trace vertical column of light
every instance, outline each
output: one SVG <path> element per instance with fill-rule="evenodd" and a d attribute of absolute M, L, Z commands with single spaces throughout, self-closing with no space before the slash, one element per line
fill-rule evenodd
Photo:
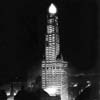
<path fill-rule="evenodd" d="M 50 78 L 52 74 L 51 71 L 52 73 L 51 69 L 52 71 L 51 67 L 52 55 L 52 37 L 53 27 L 52 22 L 53 24 L 53 18 L 50 18 L 50 16 L 48 13 L 47 20 L 47 39 L 46 39 L 48 44 L 47 47 L 48 48 L 46 52 L 47 56 L 47 59 L 48 63 L 46 67 L 47 67 L 46 70 L 46 75 L 47 87 L 50 86 L 51 82 L 51 78 Z"/>
<path fill-rule="evenodd" d="M 56 15 L 55 21 L 56 25 L 55 29 L 56 35 L 56 56 L 59 55 L 60 49 L 59 38 L 59 34 L 58 21 L 58 17 Z"/>
<path fill-rule="evenodd" d="M 45 45 L 46 43 L 45 47 L 45 51 L 46 61 L 48 61 L 48 50 L 49 52 L 48 43 L 48 35 L 46 33 L 46 36 L 45 43 L 46 41 Z"/>
<path fill-rule="evenodd" d="M 58 26 L 57 28 L 57 19 L 56 21 L 57 17 L 56 15 L 51 15 L 51 16 L 53 20 L 51 24 L 52 26 L 51 34 L 52 38 L 51 36 L 52 40 L 51 38 L 52 46 L 52 61 L 55 61 L 56 59 L 56 46 L 57 48 L 56 43 L 57 30 Z"/>
<path fill-rule="evenodd" d="M 47 80 L 48 82 L 47 76 L 48 78 L 47 71 L 48 63 L 49 59 L 48 50 L 49 52 L 48 43 L 48 34 L 46 34 L 45 41 L 45 59 L 46 57 L 45 66 L 45 86 L 44 90 L 48 85 Z"/>
<path fill-rule="evenodd" d="M 61 96 L 61 100 L 69 100 L 68 89 L 68 83 L 67 70 L 68 63 L 64 61 L 62 61 L 63 65 L 62 74 L 62 87 Z"/>
<path fill-rule="evenodd" d="M 52 44 L 51 46 L 52 38 L 52 24 L 50 25 L 49 21 L 50 19 L 48 17 L 47 22 L 48 20 L 47 27 L 47 40 L 48 44 L 47 48 L 48 48 L 46 52 L 47 56 L 48 60 L 47 58 L 48 63 L 46 67 L 47 67 L 46 70 L 46 75 L 47 87 L 50 85 L 50 75 L 51 73 L 50 72 L 51 68 L 50 70 L 51 64 L 50 63 L 52 59 L 51 55 L 52 57 Z"/>
<path fill-rule="evenodd" d="M 49 63 L 48 66 L 47 74 L 48 84 L 47 82 L 49 88 L 50 85 L 51 87 L 51 81 L 52 69 L 51 70 L 52 63 Z"/>
<path fill-rule="evenodd" d="M 48 22 L 47 23 L 47 28 L 46 41 L 46 48 L 45 52 L 46 56 L 46 67 L 45 65 L 46 69 L 45 71 L 46 75 L 46 89 L 49 85 L 49 69 L 48 68 L 50 67 L 49 63 L 50 59 L 50 42 L 49 44 L 50 40 L 50 36 L 51 28 L 48 24 Z M 47 16 L 47 21 L 49 20 Z"/>
<path fill-rule="evenodd" d="M 53 25 L 52 38 L 52 61 L 55 61 L 56 60 L 55 53 L 55 32 L 54 34 L 55 30 L 54 22 L 53 21 Z"/>
<path fill-rule="evenodd" d="M 57 76 L 58 78 L 57 73 L 58 75 L 57 68 L 58 68 L 57 65 L 58 67 L 57 63 L 55 63 L 55 67 L 54 74 L 55 86 L 57 90 L 56 89 L 56 94 L 58 94 L 58 79 Z"/>
<path fill-rule="evenodd" d="M 49 53 L 50 61 L 52 61 L 52 45 L 51 47 L 50 43 L 52 43 L 52 38 L 53 26 L 52 24 L 49 24 L 50 34 L 49 32 Z"/>
<path fill-rule="evenodd" d="M 53 62 L 56 58 L 55 55 L 55 18 L 57 11 L 57 10 L 54 4 L 52 3 L 49 8 L 48 10 L 50 19 L 52 20 L 48 21 L 51 23 L 49 23 L 51 26 L 51 35 L 52 39 L 51 40 L 52 44 L 51 48 L 53 49 L 51 49 L 52 51 L 51 57 L 52 56 L 51 58 Z"/>
<path fill-rule="evenodd" d="M 49 65 L 50 64 L 46 63 L 46 87 L 48 87 L 48 79 L 49 81 L 48 76 L 48 69 Z"/>
<path fill-rule="evenodd" d="M 46 52 L 47 56 L 47 60 L 50 60 L 51 56 L 50 58 L 51 47 L 50 42 L 51 44 L 51 37 L 52 25 L 49 25 L 47 22 L 47 47 Z M 49 19 L 48 18 L 48 20 L 49 20 Z"/>
<path fill-rule="evenodd" d="M 48 20 L 47 31 L 49 39 L 48 42 L 49 40 L 49 44 L 52 43 L 50 47 L 51 47 L 52 51 L 51 56 L 52 54 L 52 56 L 53 61 L 55 57 L 55 60 L 58 54 L 59 56 L 59 50 L 60 52 L 59 48 L 60 50 L 59 45 L 59 40 L 58 27 L 58 17 L 55 15 L 49 14 L 49 18 L 51 19 Z"/>
<path fill-rule="evenodd" d="M 45 89 L 46 85 L 46 78 L 45 65 L 45 61 L 42 61 L 42 88 Z"/>
<path fill-rule="evenodd" d="M 63 66 L 61 68 L 61 100 L 63 100 L 63 78 L 62 75 L 63 77 L 62 72 L 63 69 L 62 68 Z M 61 63 L 63 64 L 63 62 Z"/>
<path fill-rule="evenodd" d="M 53 30 L 52 35 L 52 58 L 54 58 L 55 60 L 53 61 L 57 61 L 56 60 L 56 58 L 59 53 L 59 47 L 58 49 L 59 43 L 58 30 L 58 17 L 56 16 L 56 12 L 55 14 L 56 10 L 56 9 L 54 5 L 53 7 L 55 10 L 55 12 L 53 14 L 52 13 L 53 10 L 51 10 L 51 14 L 53 17 L 54 20 L 52 25 L 53 25 L 54 32 Z M 54 84 L 51 84 L 55 86 L 56 87 L 61 87 L 59 86 L 58 85 L 60 81 L 61 84 L 61 80 L 59 81 L 58 83 L 57 78 L 56 74 L 57 76 L 56 69 L 56 64 L 53 66 L 54 68 L 52 72 L 53 72 L 53 77 L 52 78 L 53 82 L 52 83 Z M 59 94 L 59 92 L 56 93 Z"/>
<path fill-rule="evenodd" d="M 49 50 L 49 56 L 50 58 L 49 57 L 50 61 L 53 61 L 55 56 L 54 53 L 54 49 L 55 45 L 54 44 L 55 42 L 53 40 L 55 27 L 54 26 L 54 17 L 53 16 L 49 18 L 51 19 L 48 19 L 47 31 L 48 35 L 48 42 L 49 48 L 48 46 Z M 54 45 L 54 46 L 53 47 L 53 45 Z"/>
<path fill-rule="evenodd" d="M 56 58 L 56 40 L 55 42 L 56 34 L 56 25 L 55 21 L 56 15 L 54 15 L 53 30 L 52 37 L 52 57 L 55 62 Z"/>
<path fill-rule="evenodd" d="M 57 81 L 55 80 L 53 80 L 53 72 L 52 74 L 53 70 L 52 67 L 53 69 L 53 62 L 51 62 L 56 60 L 55 57 L 56 59 L 55 50 L 55 45 L 56 47 L 55 42 L 55 23 L 54 25 L 55 21 L 56 7 L 55 8 L 54 4 L 51 4 L 49 8 L 49 13 L 47 17 L 48 18 L 47 22 L 48 20 L 47 27 L 47 38 L 48 36 L 47 40 L 48 46 L 47 44 L 48 49 L 48 53 L 46 50 L 47 53 L 46 54 L 48 55 L 48 59 L 49 63 L 48 61 L 49 65 L 48 63 L 49 67 L 47 67 L 47 65 L 45 66 L 49 69 L 50 67 L 50 71 L 52 72 L 49 72 L 49 70 L 46 70 L 46 75 L 48 71 L 48 75 L 46 76 L 48 76 L 47 79 L 48 80 L 49 78 L 50 82 L 46 83 L 48 84 L 48 86 L 45 90 L 50 94 L 54 95 L 56 90 L 54 86 L 53 88 L 53 82 Z M 49 74 L 50 73 L 52 76 L 50 79 Z M 53 40 L 54 37 L 54 42 Z"/>
<path fill-rule="evenodd" d="M 59 94 L 61 94 L 62 82 L 62 63 L 60 62 L 58 63 L 59 69 L 59 81 L 58 85 L 59 83 L 59 87 L 60 91 L 59 89 Z"/>
<path fill-rule="evenodd" d="M 46 51 L 45 49 L 46 57 L 46 58 L 47 63 L 50 59 L 49 53 L 50 49 L 50 45 L 49 40 L 50 42 L 50 36 L 51 28 L 48 24 L 47 22 L 47 29 L 46 40 Z M 47 21 L 49 20 L 47 16 Z"/>
<path fill-rule="evenodd" d="M 55 86 L 55 80 L 56 82 L 55 77 L 55 62 L 53 65 L 52 76 L 53 76 L 52 79 L 52 85 Z"/>

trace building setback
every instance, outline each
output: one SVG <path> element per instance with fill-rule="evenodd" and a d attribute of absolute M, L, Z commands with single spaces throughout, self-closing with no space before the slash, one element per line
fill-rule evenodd
<path fill-rule="evenodd" d="M 65 85 L 67 77 L 67 73 L 66 70 L 68 66 L 68 62 L 64 61 L 61 53 L 60 52 L 60 41 L 59 34 L 58 21 L 57 10 L 56 6 L 52 3 L 51 4 L 49 7 L 47 17 L 47 31 L 45 37 L 45 56 L 42 62 L 42 88 L 51 96 L 55 96 L 60 95 L 62 99 L 62 94 L 63 94 L 68 90 L 63 91 L 65 90 L 63 89 Z"/>

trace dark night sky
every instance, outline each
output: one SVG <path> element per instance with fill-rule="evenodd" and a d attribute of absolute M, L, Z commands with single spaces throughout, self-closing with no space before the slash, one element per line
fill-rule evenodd
<path fill-rule="evenodd" d="M 32 0 L 23 1 L 25 0 L 20 0 L 15 2 L 9 1 L 8 3 L 8 1 L 0 3 L 0 52 L 0 80 L 8 80 L 13 79 L 16 75 L 23 78 L 26 76 L 27 70 L 31 69 L 33 67 L 34 70 L 40 68 L 40 63 L 43 57 L 42 57 L 44 53 L 44 36 L 46 32 L 46 19 L 47 9 L 50 3 L 49 0 L 37 0 L 35 2 Z M 96 69 L 95 65 L 97 56 L 97 11 L 98 9 L 95 0 L 85 0 L 60 0 L 59 2 L 55 2 L 58 8 L 59 24 L 60 35 L 61 45 L 61 52 L 63 53 L 64 59 L 71 63 L 71 64 L 74 67 L 70 67 L 78 70 L 76 71 L 83 72 Z"/>

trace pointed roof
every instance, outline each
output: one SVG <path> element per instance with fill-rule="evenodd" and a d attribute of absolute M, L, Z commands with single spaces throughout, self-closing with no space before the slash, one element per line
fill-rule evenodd
<path fill-rule="evenodd" d="M 51 14 L 56 14 L 57 13 L 57 9 L 55 5 L 52 3 L 51 4 L 49 7 L 48 12 Z"/>

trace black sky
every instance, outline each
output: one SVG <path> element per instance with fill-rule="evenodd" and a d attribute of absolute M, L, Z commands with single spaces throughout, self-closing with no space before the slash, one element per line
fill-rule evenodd
<path fill-rule="evenodd" d="M 36 2 L 32 1 L 34 0 L 30 0 L 24 1 L 25 0 L 22 0 L 18 1 L 14 1 L 16 2 L 10 1 L 8 3 L 8 1 L 0 3 L 0 55 L 0 80 L 8 80 L 12 79 L 16 76 L 18 76 L 22 78 L 22 79 L 26 76 L 27 70 L 32 69 L 30 68 L 35 67 L 34 69 L 39 69 L 40 68 L 40 64 L 43 57 L 44 51 L 44 36 L 46 32 L 46 16 L 48 7 L 50 3 L 50 1 L 44 0 L 36 0 Z M 84 71 L 83 72 L 96 69 L 95 62 L 96 64 L 97 54 L 97 23 L 98 19 L 97 18 L 97 14 L 98 8 L 96 2 L 92 0 L 65 0 L 61 0 L 59 2 L 54 1 L 56 4 L 58 8 L 59 23 L 59 27 L 61 44 L 61 51 L 63 55 L 65 60 L 72 64 L 73 68 L 80 72 Z"/>

